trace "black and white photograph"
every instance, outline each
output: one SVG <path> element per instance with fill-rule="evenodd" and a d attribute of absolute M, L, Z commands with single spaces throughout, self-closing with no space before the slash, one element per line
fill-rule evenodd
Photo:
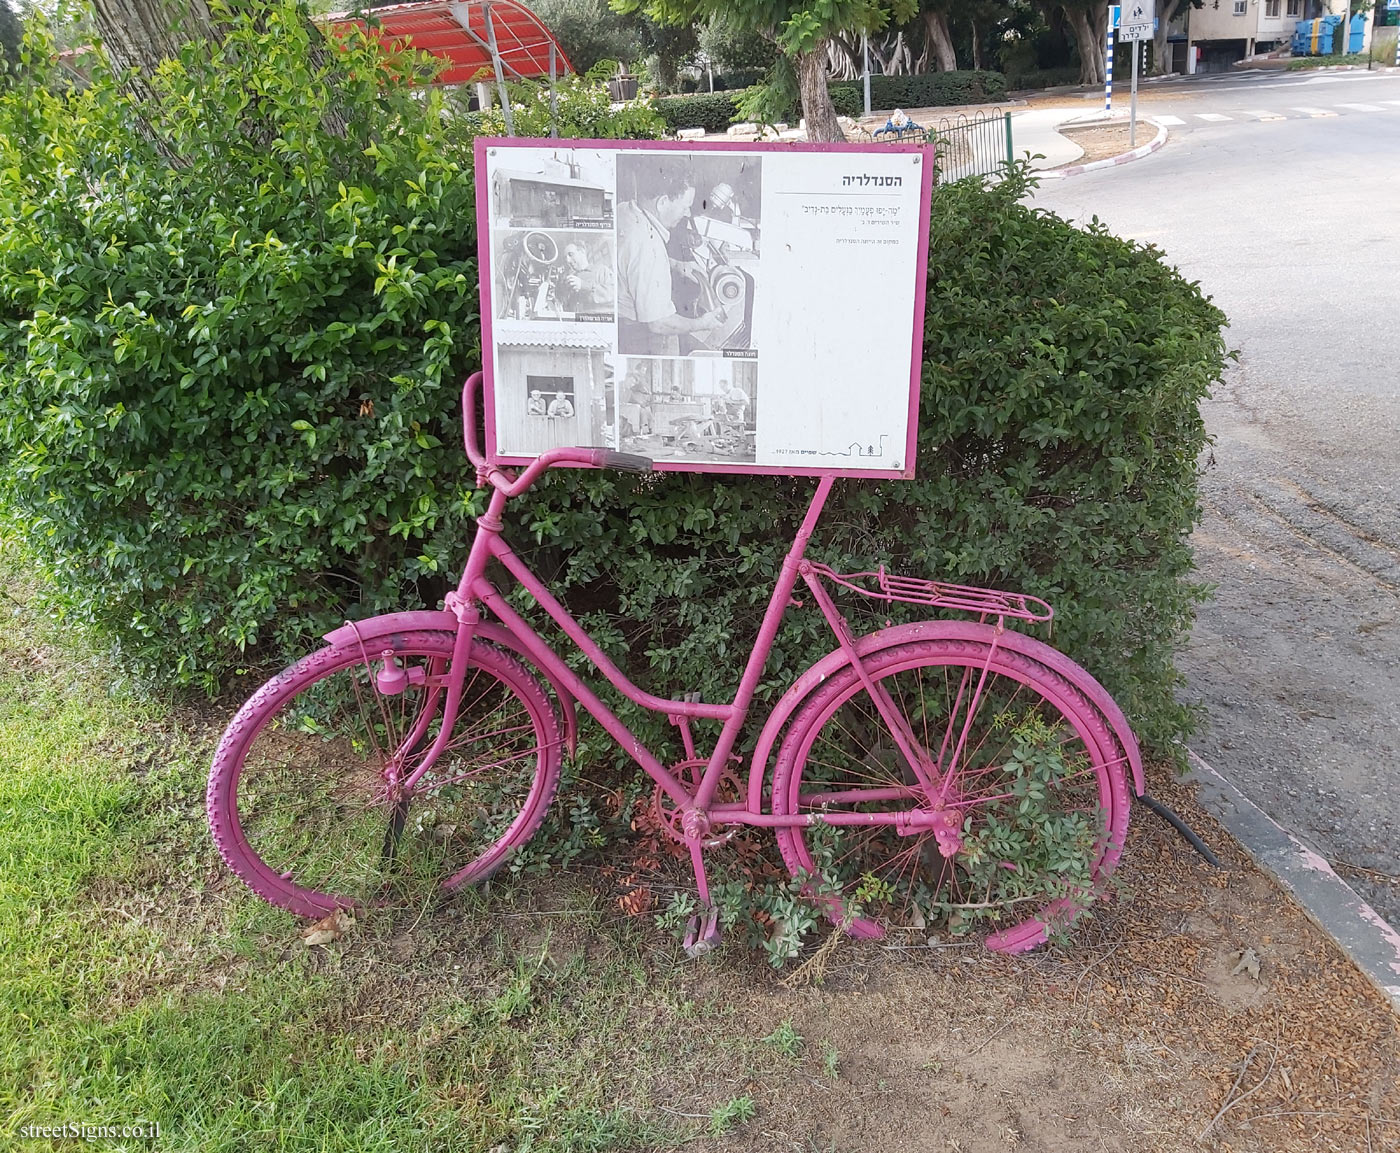
<path fill-rule="evenodd" d="M 495 420 L 497 442 L 503 454 L 534 457 L 552 448 L 582 446 L 617 447 L 614 379 L 610 354 L 603 347 L 573 347 L 542 341 L 531 343 L 504 336 L 498 340 Z"/>
<path fill-rule="evenodd" d="M 616 284 L 613 235 L 607 232 L 527 230 L 501 230 L 493 238 L 493 312 L 504 323 L 573 321 L 612 325 L 616 314 Z"/>
<path fill-rule="evenodd" d="M 616 404 L 620 449 L 659 460 L 725 463 L 752 463 L 755 459 L 757 363 L 754 359 L 704 358 L 690 359 L 620 358 Z"/>
<path fill-rule="evenodd" d="M 616 214 L 618 350 L 621 355 L 684 356 L 754 349 L 754 305 L 760 250 L 761 157 L 753 155 L 655 152 L 619 153 L 616 163 L 617 210 Z"/>
<path fill-rule="evenodd" d="M 614 224 L 613 153 L 567 148 L 531 148 L 515 150 L 501 165 L 492 165 L 490 210 L 494 232 L 502 227 L 532 229 L 582 229 L 611 231 Z"/>

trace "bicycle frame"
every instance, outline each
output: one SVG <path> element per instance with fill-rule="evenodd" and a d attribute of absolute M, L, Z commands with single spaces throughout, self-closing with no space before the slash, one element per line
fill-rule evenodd
<path fill-rule="evenodd" d="M 931 795 L 943 794 L 939 768 L 921 746 L 884 689 L 865 672 L 853 632 L 819 581 L 831 571 L 805 560 L 806 549 L 832 488 L 833 477 L 821 478 L 781 567 L 735 697 L 727 705 L 659 697 L 640 689 L 623 673 L 505 541 L 503 515 L 507 502 L 554 462 L 543 457 L 504 485 L 492 479 L 511 476 L 473 454 L 468 432 L 469 453 L 478 466 L 478 484 L 492 487 L 488 509 L 477 520 L 477 531 L 457 590 L 446 598 L 446 607 L 457 620 L 457 636 L 448 676 L 443 722 L 436 740 L 402 784 L 409 790 L 427 773 L 447 743 L 458 708 L 471 645 L 486 609 L 501 622 L 531 659 L 590 713 L 678 807 L 687 840 L 697 846 L 717 816 L 721 823 L 769 827 L 811 825 L 818 821 L 855 825 L 897 824 L 910 832 L 940 825 L 942 814 L 832 813 L 783 816 L 761 812 L 761 766 L 752 766 L 747 804 L 713 804 L 722 774 L 742 730 L 785 611 L 800 577 L 806 581 L 837 639 L 880 712 L 913 774 Z M 687 752 L 695 759 L 690 719 L 721 720 L 722 729 L 693 794 L 509 603 L 485 573 L 491 559 L 499 561 L 611 685 L 628 699 L 650 711 L 664 714 L 680 728 Z M 469 380 L 463 394 L 464 424 L 471 429 L 478 375 Z M 773 714 L 759 735 L 759 746 L 770 748 L 785 717 Z"/>

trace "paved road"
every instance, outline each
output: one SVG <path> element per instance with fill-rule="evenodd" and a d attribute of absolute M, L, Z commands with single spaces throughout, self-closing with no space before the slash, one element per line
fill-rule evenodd
<path fill-rule="evenodd" d="M 1175 77 L 1143 83 L 1139 93 L 1139 112 L 1167 125 L 1176 139 L 1222 124 L 1243 127 L 1271 125 L 1290 120 L 1346 118 L 1381 113 L 1400 114 L 1400 69 L 1379 69 L 1375 71 L 1342 70 L 1313 73 L 1252 72 L 1204 77 Z M 1102 93 L 1088 92 L 1079 95 L 1037 100 L 1034 105 L 1084 106 L 1086 113 L 1102 109 Z M 1124 82 L 1115 81 L 1113 112 L 1124 115 L 1129 109 L 1129 97 Z"/>
<path fill-rule="evenodd" d="M 1400 875 L 1400 286 L 1400 72 L 1305 78 L 1229 78 L 1154 91 L 1150 111 L 1182 118 L 1166 148 L 1136 163 L 1045 184 L 1035 202 L 1077 220 L 1097 215 L 1119 234 L 1157 245 L 1231 316 L 1230 342 L 1242 355 L 1203 410 L 1215 443 L 1203 477 L 1204 520 L 1193 540 L 1201 573 L 1219 589 L 1202 611 L 1183 661 L 1188 697 L 1203 704 L 1208 723 L 1191 745 L 1275 817 L 1304 836 L 1392 922 L 1400 926 L 1400 885 L 1377 874 Z"/>

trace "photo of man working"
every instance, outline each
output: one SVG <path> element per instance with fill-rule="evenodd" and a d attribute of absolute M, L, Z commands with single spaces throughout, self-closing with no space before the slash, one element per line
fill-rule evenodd
<path fill-rule="evenodd" d="M 689 159 L 645 156 L 646 171 L 636 173 L 636 198 L 620 203 L 617 210 L 617 282 L 618 352 L 633 355 L 678 355 L 682 333 L 702 337 L 725 323 L 724 309 L 716 306 L 693 316 L 681 315 L 676 306 L 673 276 L 686 280 L 698 280 L 701 270 L 690 261 L 673 256 L 675 233 L 692 214 L 697 191 Z"/>
<path fill-rule="evenodd" d="M 563 252 L 566 270 L 562 277 L 562 283 L 556 290 L 566 308 L 576 313 L 604 311 L 611 313 L 614 307 L 615 281 L 613 270 L 606 263 L 592 263 L 585 247 L 578 243 L 565 244 Z"/>

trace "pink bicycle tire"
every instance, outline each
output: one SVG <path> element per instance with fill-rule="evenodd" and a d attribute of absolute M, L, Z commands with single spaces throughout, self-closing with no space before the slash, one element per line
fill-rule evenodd
<path fill-rule="evenodd" d="M 247 762 L 260 737 L 303 740 L 301 734 L 272 725 L 298 698 L 347 670 L 364 670 L 365 656 L 357 645 L 328 646 L 311 654 L 268 681 L 246 701 L 224 731 L 214 756 L 205 803 L 212 834 L 223 861 L 247 886 L 270 903 L 302 916 L 319 917 L 337 908 L 361 906 L 363 898 L 328 884 L 299 883 L 294 862 L 269 863 L 250 837 L 253 802 L 248 799 L 260 786 L 243 787 Z M 507 768 L 521 781 L 518 810 L 499 817 L 509 824 L 478 851 L 474 845 L 439 882 L 446 889 L 483 881 L 504 864 L 513 850 L 525 844 L 540 826 L 557 789 L 563 742 L 555 710 L 536 678 L 514 657 L 479 641 L 474 646 L 467 678 L 485 677 L 477 701 L 490 696 L 518 702 L 519 722 L 501 731 L 515 734 L 516 746 L 504 757 L 487 750 L 483 769 L 463 773 L 430 795 L 438 803 L 452 787 L 461 792 L 465 780 L 475 788 L 487 770 Z M 392 649 L 402 667 L 424 659 L 440 672 L 451 655 L 454 637 L 450 632 L 422 631 L 396 634 L 374 640 L 368 683 L 383 651 Z M 472 695 L 464 691 L 462 710 L 455 725 L 451 748 L 456 749 L 470 734 Z M 348 746 L 322 740 L 322 746 L 343 757 Z M 333 790 L 346 788 L 336 784 L 336 766 L 323 775 Z M 319 819 L 312 800 L 306 800 L 308 822 Z M 396 819 L 385 798 L 380 802 L 390 822 Z M 403 818 L 399 816 L 395 839 L 403 831 Z M 480 744 L 497 736 L 487 731 Z M 407 813 L 419 798 L 409 800 Z M 368 812 L 368 803 L 354 812 Z"/>
<path fill-rule="evenodd" d="M 998 691 L 1029 711 L 1040 708 L 1071 734 L 1065 739 L 1088 764 L 1079 792 L 1097 804 L 1100 827 L 1091 868 L 1096 893 L 1119 861 L 1128 825 L 1130 794 L 1125 771 L 1126 754 L 1099 711 L 1068 680 L 1031 658 L 1001 647 L 988 659 L 991 645 L 977 641 L 942 639 L 899 644 L 867 658 L 867 670 L 882 685 L 898 674 L 919 670 L 920 708 L 925 715 L 933 708 L 924 692 L 923 669 L 955 670 L 960 684 L 976 680 L 985 666 Z M 823 745 L 814 758 L 814 747 L 840 710 L 854 701 L 862 701 L 869 720 L 874 720 L 874 707 L 854 668 L 846 667 L 813 692 L 796 713 L 781 746 L 773 776 L 772 807 L 778 816 L 819 811 L 823 805 L 802 802 L 804 771 L 810 758 L 815 766 L 813 776 L 831 778 L 809 797 L 839 796 L 843 788 L 867 787 L 871 781 L 908 789 L 910 781 L 894 777 L 892 743 L 877 757 L 872 751 L 843 770 L 831 748 Z M 879 857 L 887 844 L 896 854 L 889 861 L 910 858 L 909 877 L 900 879 L 911 887 L 918 867 L 943 861 L 931 832 L 902 837 L 887 825 L 881 831 L 828 825 L 822 835 L 857 846 L 860 856 Z M 1070 900 L 1051 900 L 1030 916 L 999 927 L 985 938 L 989 949 L 1017 954 L 1036 947 L 1075 918 L 1080 904 Z M 814 854 L 805 827 L 784 827 L 776 832 L 782 855 L 793 876 L 809 878 L 820 874 L 819 854 Z M 855 936 L 878 937 L 886 931 L 876 921 L 862 917 L 845 926 Z M 977 787 L 997 788 L 985 782 L 998 770 L 990 764 L 966 775 Z M 834 723 L 841 727 L 841 742 L 855 746 L 859 740 L 844 714 Z M 828 916 L 839 923 L 843 918 L 841 901 L 826 899 Z M 989 734 L 1004 719 L 1000 713 L 988 717 Z M 967 811 L 976 820 L 977 797 L 971 793 Z M 957 700 L 945 679 L 946 703 Z M 874 806 L 890 811 L 904 802 Z M 879 875 L 879 860 L 866 877 Z M 956 869 L 956 859 L 938 869 Z M 928 807 L 912 801 L 910 811 Z"/>

